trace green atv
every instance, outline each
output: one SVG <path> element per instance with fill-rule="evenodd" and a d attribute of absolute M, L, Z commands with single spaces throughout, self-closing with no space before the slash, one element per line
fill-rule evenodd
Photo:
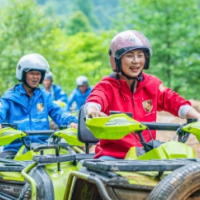
<path fill-rule="evenodd" d="M 86 119 L 86 125 L 90 130 L 86 129 L 84 119 L 84 114 L 81 110 L 79 117 L 79 125 L 78 136 L 81 141 L 85 143 L 88 147 L 89 143 L 94 143 L 98 141 L 96 138 L 105 139 L 119 139 L 134 131 L 134 134 L 137 134 L 142 142 L 145 153 L 137 157 L 137 147 L 131 148 L 127 154 L 125 160 L 99 160 L 97 159 L 83 160 L 79 162 L 80 166 L 79 171 L 72 171 L 69 176 L 64 200 L 112 200 L 128 200 L 132 199 L 137 200 L 159 200 L 200 199 L 200 165 L 199 160 L 195 158 L 195 153 L 192 148 L 184 144 L 188 138 L 190 133 L 196 136 L 200 143 L 200 123 L 194 119 L 188 120 L 186 124 L 182 125 L 178 124 L 152 123 L 141 123 L 124 114 L 118 114 L 110 115 L 109 117 Z M 171 141 L 164 143 L 156 141 L 151 141 L 147 143 L 143 138 L 142 131 L 147 129 L 152 130 L 162 130 L 175 131 L 179 141 Z"/>
<path fill-rule="evenodd" d="M 63 198 L 66 187 L 67 178 L 71 171 L 76 171 L 77 169 L 76 161 L 82 159 L 91 158 L 95 155 L 85 155 L 83 150 L 80 147 L 84 145 L 77 138 L 77 130 L 70 128 L 57 131 L 27 131 L 25 132 L 14 129 L 10 127 L 5 127 L 0 130 L 0 146 L 6 145 L 17 139 L 21 139 L 24 145 L 23 145 L 14 158 L 5 158 L 7 159 L 0 158 L 0 200 L 14 200 L 19 199 L 26 200 L 30 199 L 34 200 L 39 199 L 52 200 L 56 199 L 58 200 Z M 48 135 L 51 139 L 48 144 L 28 144 L 27 140 L 26 138 L 32 135 L 39 135 Z M 67 142 L 61 142 L 63 138 Z M 75 154 L 81 154 L 78 156 Z"/>

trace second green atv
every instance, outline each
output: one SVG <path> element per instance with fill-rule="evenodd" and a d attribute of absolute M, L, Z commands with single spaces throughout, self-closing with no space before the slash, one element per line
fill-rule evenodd
<path fill-rule="evenodd" d="M 10 127 L 6 127 L 0 130 L 0 146 L 8 144 L 17 139 L 21 139 L 24 144 L 13 159 L 6 159 L 0 158 L 0 200 L 15 200 L 19 199 L 24 200 L 34 200 L 38 199 L 53 200 L 59 200 L 64 198 L 64 194 L 66 189 L 67 179 L 71 171 L 77 171 L 76 161 L 82 159 L 94 157 L 91 155 L 85 155 L 83 151 L 78 147 L 84 144 L 77 140 L 77 130 L 71 128 L 55 131 L 27 131 L 25 132 L 14 129 Z M 26 138 L 32 135 L 39 135 L 37 134 L 49 136 L 53 138 L 48 144 L 38 145 L 28 144 Z M 61 138 L 67 142 L 61 142 Z M 78 156 L 75 154 L 81 154 Z"/>

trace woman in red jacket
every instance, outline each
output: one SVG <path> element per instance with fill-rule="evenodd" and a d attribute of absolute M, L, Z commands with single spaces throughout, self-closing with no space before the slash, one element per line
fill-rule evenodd
<path fill-rule="evenodd" d="M 147 38 L 140 32 L 133 30 L 128 30 L 118 34 L 112 39 L 109 50 L 110 63 L 114 73 L 109 76 L 103 78 L 93 89 L 91 94 L 88 98 L 85 107 L 86 114 L 92 117 L 101 117 L 109 114 L 109 111 L 119 111 L 132 113 L 134 119 L 139 121 L 152 122 L 156 122 L 157 111 L 161 111 L 163 110 L 169 112 L 175 116 L 178 116 L 182 118 L 196 118 L 200 119 L 200 114 L 193 108 L 191 106 L 190 102 L 186 100 L 170 89 L 165 87 L 161 81 L 161 80 L 154 76 L 144 73 L 142 69 L 149 69 L 150 57 L 152 54 L 152 48 Z M 141 146 L 141 143 L 135 138 L 133 134 L 130 134 L 120 140 L 100 140 L 96 147 L 96 158 L 107 159 L 112 159 L 114 158 L 123 159 L 131 146 Z M 144 131 L 143 135 L 146 141 L 147 142 L 151 140 L 149 133 Z M 155 139 L 156 133 L 152 131 L 153 138 Z"/>

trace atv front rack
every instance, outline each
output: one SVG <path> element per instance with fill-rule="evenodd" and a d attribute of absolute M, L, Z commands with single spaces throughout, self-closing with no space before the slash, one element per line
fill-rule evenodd
<path fill-rule="evenodd" d="M 192 163 L 195 162 L 200 162 L 200 159 L 181 159 L 161 160 L 151 160 L 147 161 L 131 160 L 132 161 L 127 160 L 123 160 L 107 161 L 92 159 L 94 160 L 86 160 L 83 162 L 83 166 L 92 171 L 102 172 L 106 172 L 111 171 L 111 172 L 120 171 L 137 172 L 135 171 L 156 171 L 160 172 L 169 171 L 173 171 L 179 168 Z"/>

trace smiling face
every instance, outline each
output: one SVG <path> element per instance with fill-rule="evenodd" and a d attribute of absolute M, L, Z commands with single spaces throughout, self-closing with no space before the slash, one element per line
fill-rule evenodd
<path fill-rule="evenodd" d="M 41 72 L 37 71 L 30 71 L 26 72 L 26 82 L 29 86 L 33 88 L 37 88 L 40 82 L 42 76 Z"/>
<path fill-rule="evenodd" d="M 144 50 L 133 50 L 124 54 L 121 58 L 121 63 L 122 71 L 127 75 L 134 78 L 134 77 L 138 77 L 139 73 L 140 74 L 144 67 L 146 58 L 145 59 L 145 55 L 143 51 Z"/>

